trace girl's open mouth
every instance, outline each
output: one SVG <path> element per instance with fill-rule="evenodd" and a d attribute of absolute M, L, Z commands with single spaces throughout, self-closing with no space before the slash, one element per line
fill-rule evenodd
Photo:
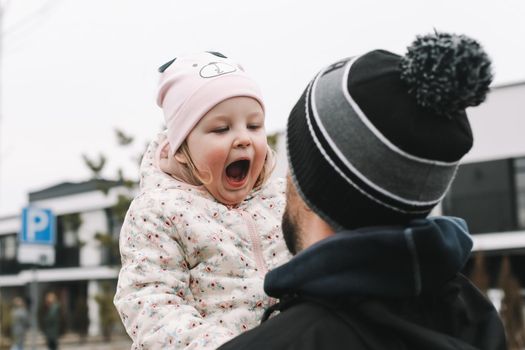
<path fill-rule="evenodd" d="M 240 186 L 244 184 L 247 175 L 249 171 L 250 163 L 248 159 L 241 160 L 235 161 L 228 165 L 225 170 L 227 180 L 230 185 L 235 186 Z"/>

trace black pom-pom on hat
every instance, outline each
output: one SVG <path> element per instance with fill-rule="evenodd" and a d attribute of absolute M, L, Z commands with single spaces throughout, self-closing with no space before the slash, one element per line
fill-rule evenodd
<path fill-rule="evenodd" d="M 470 106 L 476 106 L 484 101 L 493 77 L 490 59 L 478 42 L 466 36 L 447 33 L 434 32 L 435 33 L 417 37 L 401 61 L 401 78 L 409 87 L 409 93 L 415 97 L 419 105 L 430 109 L 437 114 L 452 116 Z"/>

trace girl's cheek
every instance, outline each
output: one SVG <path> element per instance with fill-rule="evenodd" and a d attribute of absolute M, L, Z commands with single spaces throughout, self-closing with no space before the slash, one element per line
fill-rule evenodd
<path fill-rule="evenodd" d="M 227 156 L 227 152 L 218 147 L 213 147 L 212 149 L 211 147 L 208 153 L 207 151 L 208 157 L 213 158 L 219 158 Z"/>
<path fill-rule="evenodd" d="M 199 163 L 201 167 L 214 167 L 219 166 L 222 168 L 223 165 L 227 156 L 227 153 L 223 151 L 214 149 L 210 149 L 210 151 L 205 154 L 203 154 L 201 159 L 200 159 Z"/>

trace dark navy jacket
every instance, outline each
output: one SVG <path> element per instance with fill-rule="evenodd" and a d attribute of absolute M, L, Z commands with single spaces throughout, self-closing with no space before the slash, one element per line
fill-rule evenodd
<path fill-rule="evenodd" d="M 506 350 L 503 327 L 496 311 L 490 302 L 459 272 L 467 261 L 472 245 L 465 222 L 459 218 L 438 217 L 412 221 L 408 227 L 377 227 L 341 232 L 304 250 L 287 263 L 268 273 L 265 280 L 265 292 L 282 301 L 267 313 L 277 310 L 281 312 L 258 327 L 239 336 L 221 347 L 221 349 L 370 349 L 374 350 L 393 349 L 443 350 L 462 349 Z"/>

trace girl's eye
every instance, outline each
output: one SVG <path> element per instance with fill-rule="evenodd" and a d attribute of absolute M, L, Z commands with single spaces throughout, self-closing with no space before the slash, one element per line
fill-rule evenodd
<path fill-rule="evenodd" d="M 252 130 L 256 130 L 261 128 L 261 125 L 259 124 L 250 124 L 252 125 L 248 125 L 248 128 Z"/>
<path fill-rule="evenodd" d="M 214 129 L 211 131 L 214 133 L 219 133 L 217 134 L 223 133 L 227 131 L 228 131 L 228 127 L 222 127 Z"/>

